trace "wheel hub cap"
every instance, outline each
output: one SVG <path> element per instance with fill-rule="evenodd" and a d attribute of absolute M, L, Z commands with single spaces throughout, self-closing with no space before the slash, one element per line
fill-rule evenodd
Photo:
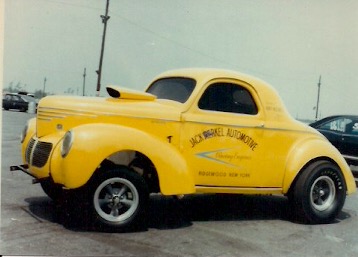
<path fill-rule="evenodd" d="M 321 176 L 316 179 L 312 185 L 311 190 L 310 198 L 311 206 L 315 209 L 319 211 L 323 211 L 329 208 L 333 204 L 336 194 L 336 190 L 334 182 L 329 176 Z"/>
<path fill-rule="evenodd" d="M 116 196 L 112 198 L 112 201 L 114 205 L 116 205 L 120 203 L 120 198 L 117 196 Z"/>
<path fill-rule="evenodd" d="M 102 182 L 97 188 L 94 195 L 94 205 L 95 209 L 99 216 L 106 220 L 107 222 L 120 223 L 124 222 L 133 215 L 138 207 L 139 203 L 139 195 L 137 190 L 133 184 L 130 181 L 123 178 L 115 177 L 117 178 L 111 178 Z"/>
<path fill-rule="evenodd" d="M 321 197 L 325 195 L 324 189 L 323 191 L 322 188 L 319 192 L 319 196 Z"/>

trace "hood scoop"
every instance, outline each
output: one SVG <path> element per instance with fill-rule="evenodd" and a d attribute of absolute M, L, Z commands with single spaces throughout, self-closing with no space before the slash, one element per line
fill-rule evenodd
<path fill-rule="evenodd" d="M 114 98 L 124 99 L 133 100 L 150 100 L 152 101 L 156 99 L 156 96 L 152 94 L 136 90 L 129 89 L 124 87 L 116 86 L 107 86 L 106 88 L 109 95 Z"/>

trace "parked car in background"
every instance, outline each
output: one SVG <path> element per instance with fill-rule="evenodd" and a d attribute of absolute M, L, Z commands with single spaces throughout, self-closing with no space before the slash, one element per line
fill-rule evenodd
<path fill-rule="evenodd" d="M 339 115 L 335 116 L 330 116 L 310 124 L 312 127 L 316 129 L 324 135 L 341 153 L 346 160 L 349 165 L 358 165 L 358 116 L 348 115 Z"/>
<path fill-rule="evenodd" d="M 29 108 L 30 103 L 34 103 L 35 107 L 35 109 L 37 109 L 38 101 L 38 99 L 28 95 L 19 94 L 15 93 L 7 93 L 3 95 L 2 108 L 5 110 L 14 109 L 26 112 Z"/>

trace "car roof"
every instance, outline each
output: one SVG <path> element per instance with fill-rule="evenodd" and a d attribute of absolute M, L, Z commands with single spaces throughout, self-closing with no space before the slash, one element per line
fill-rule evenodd
<path fill-rule="evenodd" d="M 22 94 L 14 93 L 7 93 L 3 94 L 3 96 L 7 95 L 11 95 L 21 97 L 27 100 L 28 101 L 38 102 L 38 99 L 35 98 L 31 96 Z"/>
<path fill-rule="evenodd" d="M 195 98 L 201 90 L 203 86 L 204 86 L 211 81 L 218 79 L 228 79 L 233 80 L 240 81 L 251 86 L 253 90 L 257 92 L 260 97 L 260 101 L 267 115 L 271 115 L 272 118 L 278 119 L 278 117 L 284 119 L 290 116 L 283 102 L 276 89 L 266 82 L 262 80 L 252 76 L 242 73 L 230 70 L 223 69 L 209 68 L 186 68 L 180 69 L 170 70 L 162 73 L 155 77 L 149 86 L 154 82 L 158 80 L 163 78 L 174 77 L 178 77 L 191 78 L 195 80 L 200 87 L 196 86 L 191 97 L 190 97 L 188 102 L 186 103 L 188 106 L 193 95 Z"/>
<path fill-rule="evenodd" d="M 235 71 L 225 69 L 205 68 L 186 68 L 180 69 L 170 70 L 162 73 L 157 76 L 154 81 L 160 78 L 167 77 L 187 77 L 195 79 L 198 81 L 209 80 L 216 78 L 231 78 L 241 80 L 248 82 L 256 82 L 254 84 L 262 83 L 267 84 L 267 83 L 255 77 L 242 73 Z"/>
<path fill-rule="evenodd" d="M 327 122 L 334 119 L 339 118 L 347 118 L 351 119 L 358 120 L 358 115 L 331 115 L 333 116 L 328 116 L 312 123 L 309 125 L 313 127 L 318 126 Z"/>

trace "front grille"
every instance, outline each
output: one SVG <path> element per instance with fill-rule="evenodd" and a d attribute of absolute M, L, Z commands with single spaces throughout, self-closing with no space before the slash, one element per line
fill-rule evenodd
<path fill-rule="evenodd" d="M 33 166 L 39 167 L 39 168 L 43 167 L 46 163 L 49 157 L 50 153 L 52 149 L 52 143 L 44 142 L 39 141 L 34 139 L 31 139 L 27 147 L 25 154 L 25 158 L 28 163 Z"/>
<path fill-rule="evenodd" d="M 31 154 L 33 147 L 36 141 L 34 140 L 36 139 L 31 138 L 27 147 L 25 154 L 25 158 L 26 162 L 30 164 Z"/>

